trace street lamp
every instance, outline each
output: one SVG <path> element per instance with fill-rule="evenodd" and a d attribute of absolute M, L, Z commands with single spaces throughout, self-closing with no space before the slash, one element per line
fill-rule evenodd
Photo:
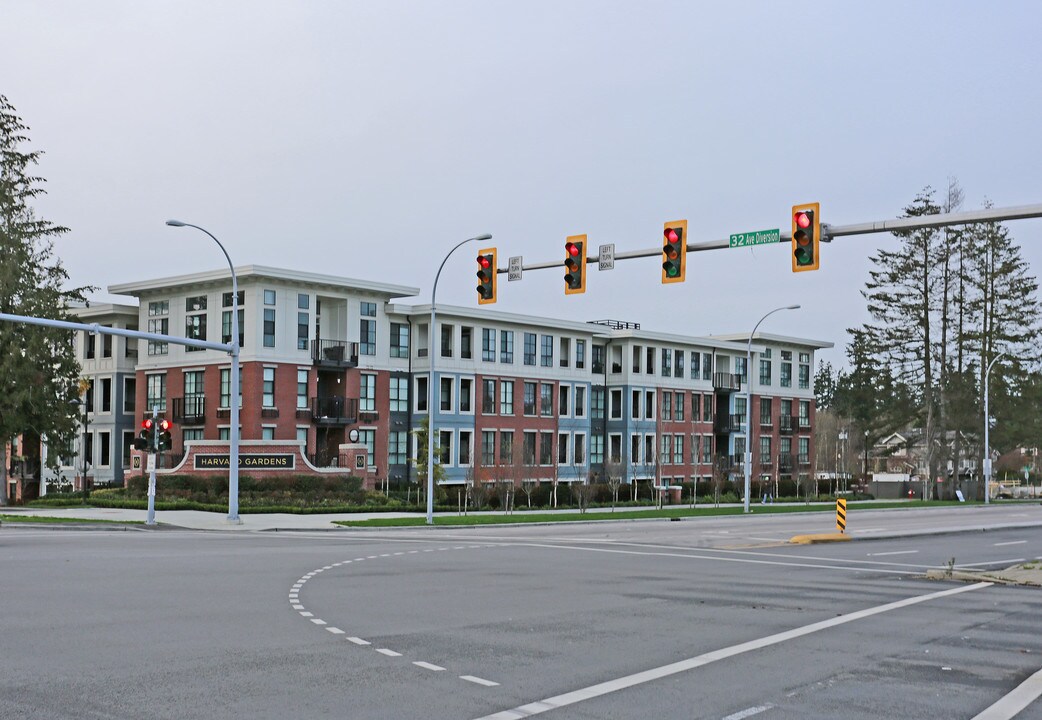
<path fill-rule="evenodd" d="M 990 504 L 990 489 L 991 463 L 989 437 L 990 422 L 989 411 L 989 376 L 993 365 L 1002 357 L 1008 353 L 1002 352 L 991 360 L 987 368 L 985 376 L 984 395 L 984 451 L 983 468 L 985 487 L 984 497 L 985 504 Z"/>
<path fill-rule="evenodd" d="M 493 236 L 487 233 L 475 237 L 469 238 L 459 243 L 451 249 L 442 261 L 436 274 L 432 290 L 430 325 L 428 343 L 428 354 L 430 362 L 430 367 L 428 383 L 428 416 L 427 483 L 426 524 L 433 525 L 433 510 L 434 476 L 433 467 L 434 453 L 433 446 L 434 442 L 435 391 L 435 364 L 437 352 L 436 341 L 436 310 L 435 305 L 438 280 L 445 263 L 455 250 L 468 242 L 490 240 Z M 497 272 L 493 267 L 492 272 Z"/>
<path fill-rule="evenodd" d="M 83 413 L 83 442 L 81 450 L 82 452 L 82 477 L 81 475 L 83 497 L 84 505 L 88 500 L 87 475 L 87 446 L 89 442 L 88 423 L 89 425 L 88 409 L 88 405 L 85 400 L 75 398 L 69 401 L 70 405 L 82 407 Z"/>
<path fill-rule="evenodd" d="M 751 388 L 753 375 L 751 365 L 751 346 L 753 338 L 760 324 L 769 316 L 779 311 L 800 309 L 801 305 L 797 304 L 774 309 L 765 314 L 755 325 L 747 343 L 747 354 L 746 373 L 747 377 L 746 390 L 746 413 L 747 437 L 744 470 L 744 513 L 750 513 L 749 497 L 751 489 L 752 447 L 753 445 L 753 424 L 751 420 L 752 411 L 751 404 Z"/>
<path fill-rule="evenodd" d="M 228 521 L 237 523 L 241 522 L 238 513 L 239 434 L 239 369 L 240 355 L 238 315 L 239 311 L 237 278 L 234 266 L 223 244 L 211 233 L 200 226 L 172 219 L 165 222 L 170 227 L 192 227 L 208 235 L 220 248 L 228 261 L 232 280 L 232 314 L 231 341 L 228 345 L 228 351 L 231 357 L 230 400 L 230 416 L 229 481 L 229 500 Z"/>

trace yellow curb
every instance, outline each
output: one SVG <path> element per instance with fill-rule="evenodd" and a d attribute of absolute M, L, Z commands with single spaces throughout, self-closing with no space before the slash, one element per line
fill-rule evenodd
<path fill-rule="evenodd" d="M 811 544 L 833 542 L 843 542 L 851 540 L 851 536 L 843 533 L 822 533 L 820 534 L 810 534 L 793 536 L 788 542 L 792 544 Z"/>

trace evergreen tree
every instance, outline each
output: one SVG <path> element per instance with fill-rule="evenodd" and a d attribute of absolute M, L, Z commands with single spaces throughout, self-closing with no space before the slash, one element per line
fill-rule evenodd
<path fill-rule="evenodd" d="M 71 301 L 83 301 L 87 288 L 63 290 L 68 277 L 53 249 L 53 239 L 65 233 L 68 229 L 37 218 L 31 202 L 43 192 L 43 179 L 32 174 L 32 168 L 39 163 L 40 151 L 23 151 L 28 131 L 5 96 L 0 95 L 0 258 L 0 312 L 39 318 L 68 320 L 67 307 Z M 69 403 L 78 396 L 77 383 L 80 370 L 68 332 L 24 323 L 0 322 L 0 494 L 0 505 L 8 503 L 6 441 L 20 434 L 45 438 L 52 448 L 66 447 L 76 435 L 77 408 Z M 52 468 L 57 468 L 57 453 L 50 453 L 48 461 Z"/>
<path fill-rule="evenodd" d="M 838 382 L 842 381 L 843 375 L 842 369 L 835 373 L 830 363 L 820 360 L 814 381 L 814 389 L 816 404 L 816 410 L 826 410 L 831 407 Z"/>

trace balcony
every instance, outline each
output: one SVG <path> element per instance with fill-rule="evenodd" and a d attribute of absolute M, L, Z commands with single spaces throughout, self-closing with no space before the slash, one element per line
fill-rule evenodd
<path fill-rule="evenodd" d="M 172 418 L 175 423 L 184 424 L 199 424 L 205 422 L 205 396 L 201 394 L 194 394 L 179 398 L 172 398 Z"/>
<path fill-rule="evenodd" d="M 311 413 L 314 422 L 320 425 L 345 425 L 355 423 L 358 418 L 358 400 L 354 398 L 346 398 L 338 396 L 326 396 L 324 397 L 312 397 L 311 402 Z"/>
<path fill-rule="evenodd" d="M 604 363 L 600 361 L 596 361 L 592 363 L 592 374 L 604 374 Z"/>
<path fill-rule="evenodd" d="M 714 433 L 721 434 L 738 432 L 743 429 L 745 418 L 745 414 L 717 414 L 714 426 Z"/>
<path fill-rule="evenodd" d="M 778 459 L 778 465 L 780 473 L 791 473 L 794 467 L 793 456 L 790 454 L 779 454 Z"/>
<path fill-rule="evenodd" d="M 760 420 L 760 424 L 761 428 L 772 428 L 773 424 L 773 419 L 769 416 L 762 416 L 761 414 Z"/>
<path fill-rule="evenodd" d="M 741 391 L 741 376 L 736 374 L 724 373 L 713 373 L 713 386 L 715 390 L 730 391 Z"/>
<path fill-rule="evenodd" d="M 782 415 L 779 419 L 779 432 L 783 435 L 792 435 L 796 431 L 797 425 L 797 417 Z"/>
<path fill-rule="evenodd" d="M 342 369 L 357 367 L 358 361 L 358 343 L 335 340 L 321 340 L 317 339 L 311 341 L 311 354 L 313 362 L 321 367 Z"/>

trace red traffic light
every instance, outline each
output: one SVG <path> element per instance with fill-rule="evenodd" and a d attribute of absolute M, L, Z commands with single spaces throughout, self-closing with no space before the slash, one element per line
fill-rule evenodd
<path fill-rule="evenodd" d="M 491 265 L 491 260 L 489 256 L 485 255 L 479 255 L 476 260 L 483 269 L 488 269 Z"/>
<path fill-rule="evenodd" d="M 169 431 L 172 426 L 172 422 L 164 418 L 164 419 L 160 420 L 159 424 L 160 430 L 164 431 Z"/>
<path fill-rule="evenodd" d="M 680 238 L 677 232 L 676 228 L 667 227 L 664 231 L 664 236 L 668 243 L 677 243 Z"/>
<path fill-rule="evenodd" d="M 142 422 L 142 428 L 146 430 L 151 430 L 153 426 L 153 421 L 150 417 Z"/>
<path fill-rule="evenodd" d="M 811 218 L 807 212 L 800 211 L 800 212 L 795 213 L 794 220 L 797 226 L 801 228 L 805 229 L 809 227 L 811 223 Z"/>
<path fill-rule="evenodd" d="M 570 256 L 575 257 L 579 255 L 581 251 L 578 245 L 575 243 L 568 242 L 570 243 L 566 243 L 566 251 Z"/>

